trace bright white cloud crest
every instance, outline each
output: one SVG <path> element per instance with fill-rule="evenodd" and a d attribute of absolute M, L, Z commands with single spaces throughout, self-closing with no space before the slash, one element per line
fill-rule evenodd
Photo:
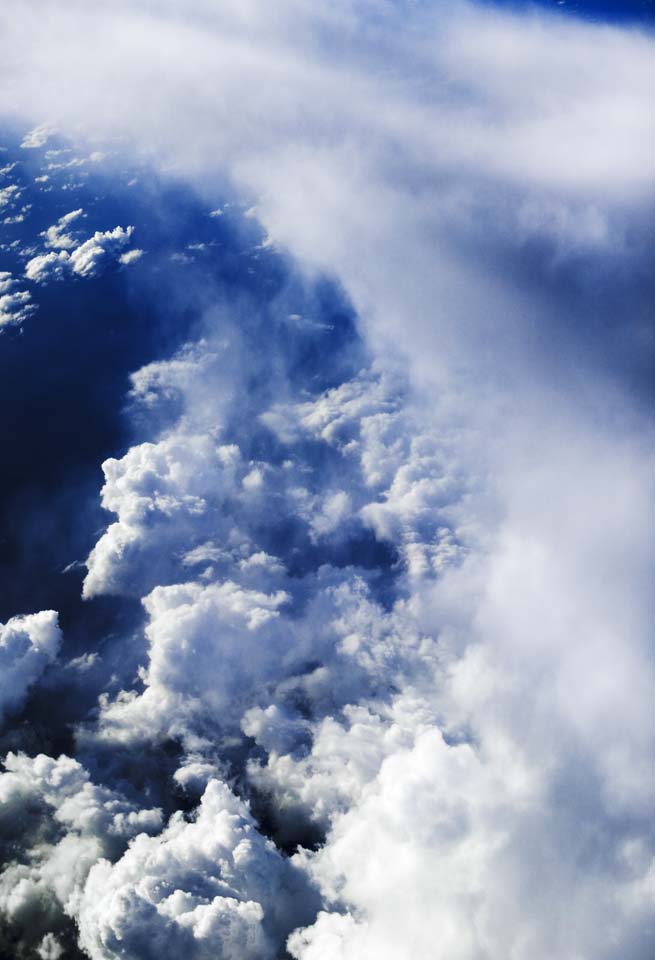
<path fill-rule="evenodd" d="M 217 187 L 226 180 L 251 201 L 272 245 L 288 249 L 307 276 L 321 270 L 339 279 L 356 310 L 372 363 L 328 389 L 301 392 L 281 369 L 284 338 L 207 308 L 196 340 L 132 374 L 131 411 L 150 427 L 147 438 L 105 462 L 102 503 L 112 518 L 88 556 L 83 595 L 139 597 L 147 620 L 137 681 L 107 689 L 75 735 L 85 757 L 179 746 L 174 788 L 198 801 L 194 812 L 168 818 L 91 779 L 77 760 L 10 756 L 0 783 L 8 797 L 37 794 L 60 829 L 5 870 L 0 891 L 6 914 L 28 913 L 38 889 L 56 918 L 37 930 L 41 950 L 56 953 L 57 910 L 76 921 L 81 946 L 93 960 L 174 956 L 274 959 L 287 950 L 297 960 L 610 960 L 647 957 L 652 853 L 647 826 L 652 807 L 650 540 L 650 456 L 644 451 L 642 402 L 624 370 L 642 349 L 640 317 L 598 317 L 608 276 L 634 279 L 652 173 L 648 149 L 652 39 L 638 32 L 537 15 L 503 14 L 474 4 L 339 2 L 321 12 L 299 3 L 52 3 L 10 2 L 0 15 L 7 42 L 0 106 L 74 134 L 122 138 L 195 187 L 215 217 Z M 79 240 L 81 210 L 72 210 L 44 233 L 49 250 L 26 263 L 28 281 L 95 275 L 107 262 L 137 260 L 128 226 Z M 30 617 L 21 620 L 25 652 L 9 654 L 19 701 L 58 649 L 52 620 L 45 654 Z M 354 551 L 385 544 L 390 591 Z M 4 273 L 0 306 L 10 318 L 30 308 Z M 80 779 L 78 798 L 44 784 L 61 775 Z M 43 148 L 50 126 L 25 137 L 25 149 Z M 267 357 L 270 393 L 251 385 Z M 290 847 L 318 836 L 287 858 L 264 834 Z M 298 337 L 314 327 L 286 310 Z"/>

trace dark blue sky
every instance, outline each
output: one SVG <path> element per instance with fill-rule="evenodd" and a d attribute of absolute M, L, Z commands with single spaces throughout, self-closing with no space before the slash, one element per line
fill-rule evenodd
<path fill-rule="evenodd" d="M 654 22 L 655 4 L 652 0 L 486 0 L 495 6 L 519 9 L 532 8 L 542 8 L 561 13 L 577 16 L 588 20 L 627 23 L 633 23 L 652 27 Z"/>

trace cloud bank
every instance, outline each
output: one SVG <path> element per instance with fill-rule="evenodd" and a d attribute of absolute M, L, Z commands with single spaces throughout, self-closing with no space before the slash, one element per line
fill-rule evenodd
<path fill-rule="evenodd" d="M 198 224 L 160 260 L 128 249 L 133 227 L 100 230 L 81 242 L 81 206 L 53 217 L 40 235 L 49 252 L 24 252 L 26 282 L 99 276 L 106 264 L 136 262 L 152 312 L 195 317 L 184 342 L 134 369 L 120 396 L 133 434 L 104 464 L 101 497 L 107 519 L 83 561 L 85 603 L 138 604 L 140 611 L 106 639 L 71 727 L 69 756 L 7 751 L 0 783 L 8 855 L 0 886 L 8 934 L 28 958 L 77 949 L 94 960 L 172 956 L 314 960 L 548 960 L 553 957 L 645 960 L 652 945 L 652 755 L 651 457 L 644 441 L 651 385 L 649 222 L 652 38 L 643 31 L 473 4 L 340 2 L 321 12 L 296 3 L 139 3 L 10 3 L 0 13 L 7 42 L 0 109 L 22 127 L 25 156 L 40 157 L 56 135 L 112 149 L 191 187 L 213 231 L 238 207 L 244 222 L 230 245 Z M 7 711 L 20 710 L 61 648 L 55 613 L 48 611 L 8 620 L 0 639 L 8 661 Z M 3 274 L 7 317 L 29 309 L 10 274 Z M 231 255 L 252 279 L 250 295 L 229 293 Z M 354 310 L 322 308 L 328 275 Z M 180 201 L 166 226 L 177 237 L 186 209 Z M 165 219 L 153 191 L 152 220 Z"/>

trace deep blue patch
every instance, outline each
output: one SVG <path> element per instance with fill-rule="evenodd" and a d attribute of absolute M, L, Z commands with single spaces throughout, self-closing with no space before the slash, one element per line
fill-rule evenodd
<path fill-rule="evenodd" d="M 573 16 L 595 22 L 604 22 L 620 24 L 631 24 L 652 28 L 655 24 L 655 0 L 479 0 L 490 5 L 517 10 L 544 9 L 565 15 Z"/>

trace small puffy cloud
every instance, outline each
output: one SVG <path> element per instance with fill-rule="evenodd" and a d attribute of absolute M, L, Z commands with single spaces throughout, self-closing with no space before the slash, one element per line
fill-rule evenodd
<path fill-rule="evenodd" d="M 129 265 L 136 262 L 138 260 L 144 255 L 144 251 L 138 248 L 134 248 L 119 256 L 119 262 L 124 265 Z"/>
<path fill-rule="evenodd" d="M 24 272 L 27 278 L 41 284 L 63 279 L 67 276 L 78 276 L 86 278 L 97 276 L 112 262 L 130 263 L 139 258 L 134 257 L 123 260 L 120 252 L 130 241 L 134 228 L 130 226 L 123 228 L 119 226 L 109 231 L 96 231 L 91 238 L 76 246 L 74 238 L 67 230 L 70 223 L 83 214 L 81 209 L 69 213 L 46 231 L 45 235 L 49 246 L 58 247 L 58 252 L 54 251 L 34 257 L 27 262 Z"/>
<path fill-rule="evenodd" d="M 36 308 L 32 302 L 30 292 L 18 289 L 18 282 L 12 278 L 11 274 L 5 271 L 0 271 L 0 333 L 4 327 L 17 326 L 33 314 Z"/>
<path fill-rule="evenodd" d="M 6 187 L 0 189 L 0 209 L 13 204 L 21 197 L 22 192 L 19 186 L 15 184 L 11 184 Z"/>
<path fill-rule="evenodd" d="M 22 704 L 30 687 L 39 679 L 46 667 L 55 660 L 61 644 L 62 636 L 55 611 L 47 610 L 35 614 L 12 617 L 5 625 L 0 624 L 0 724 L 6 713 L 18 709 Z"/>
<path fill-rule="evenodd" d="M 371 371 L 362 373 L 313 399 L 294 404 L 278 404 L 262 414 L 259 419 L 284 443 L 295 444 L 308 435 L 336 449 L 349 479 L 347 490 L 327 491 L 308 505 L 309 522 L 315 537 L 341 531 L 353 515 L 374 532 L 377 539 L 395 543 L 400 551 L 408 574 L 415 579 L 437 575 L 449 564 L 460 560 L 465 550 L 451 527 L 457 520 L 470 478 L 465 482 L 449 443 L 431 428 L 424 413 L 403 398 L 403 385 L 396 377 L 375 375 Z"/>
<path fill-rule="evenodd" d="M 64 956 L 65 950 L 61 943 L 52 933 L 47 933 L 37 948 L 37 954 L 41 960 L 61 960 Z"/>
<path fill-rule="evenodd" d="M 129 242 L 135 227 L 129 226 L 125 228 L 118 226 L 111 230 L 103 232 L 96 231 L 92 237 L 73 250 L 70 259 L 72 272 L 83 277 L 95 276 L 106 265 L 120 256 L 120 252 Z"/>
<path fill-rule="evenodd" d="M 14 803 L 17 797 L 32 794 L 52 809 L 55 819 L 69 830 L 102 838 L 109 843 L 109 838 L 128 838 L 143 830 L 157 830 L 162 824 L 161 812 L 156 809 L 140 810 L 115 791 L 93 783 L 86 769 L 77 761 L 65 755 L 55 759 L 42 754 L 32 758 L 22 753 L 8 753 L 4 760 L 5 774 L 0 775 L 0 795 L 5 803 Z"/>
<path fill-rule="evenodd" d="M 76 241 L 74 237 L 69 231 L 70 225 L 84 214 L 83 208 L 79 208 L 68 213 L 59 218 L 56 224 L 51 226 L 41 234 L 45 239 L 47 246 L 56 249 L 61 249 L 68 250 L 76 246 Z"/>
<path fill-rule="evenodd" d="M 25 276 L 30 280 L 38 284 L 44 284 L 56 280 L 62 280 L 70 271 L 70 258 L 67 251 L 66 250 L 39 255 L 30 259 L 25 265 Z"/>
<path fill-rule="evenodd" d="M 174 781 L 187 793 L 195 794 L 201 797 L 210 780 L 219 778 L 221 772 L 215 762 L 208 761 L 200 754 L 190 754 L 185 757 L 173 776 Z"/>
<path fill-rule="evenodd" d="M 55 131 L 55 128 L 50 124 L 43 124 L 34 128 L 25 135 L 20 145 L 24 149 L 37 149 L 45 146 Z"/>

